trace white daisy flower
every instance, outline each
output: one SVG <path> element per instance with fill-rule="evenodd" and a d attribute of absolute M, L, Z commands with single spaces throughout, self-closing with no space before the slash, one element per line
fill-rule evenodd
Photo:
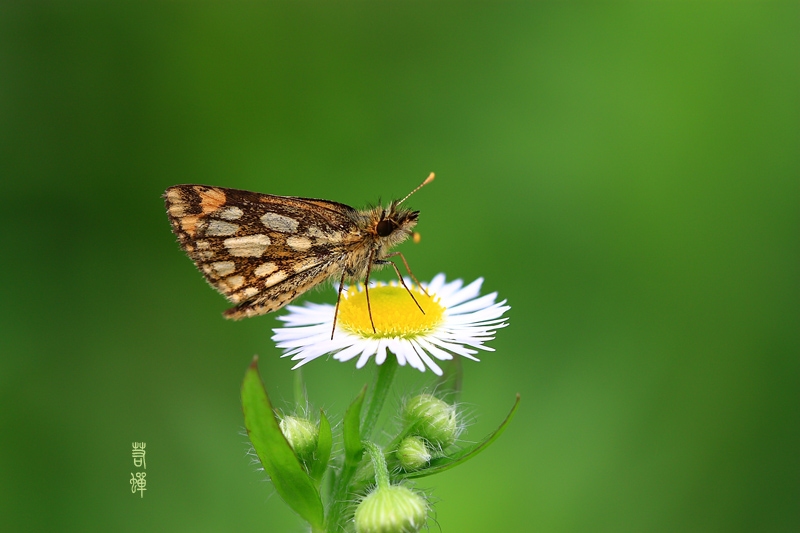
<path fill-rule="evenodd" d="M 334 334 L 331 340 L 335 309 L 334 305 L 310 303 L 300 306 L 287 306 L 289 313 L 278 318 L 286 323 L 286 327 L 274 329 L 273 341 L 286 352 L 282 355 L 298 362 L 293 368 L 297 368 L 326 354 L 333 354 L 334 359 L 345 361 L 358 357 L 356 367 L 362 369 L 373 355 L 377 364 L 382 364 L 387 359 L 387 350 L 393 354 L 401 366 L 406 364 L 423 372 L 429 367 L 438 376 L 443 372 L 433 359 L 450 360 L 455 354 L 477 361 L 478 350 L 495 351 L 483 343 L 493 339 L 496 329 L 507 326 L 507 318 L 502 315 L 510 309 L 505 300 L 496 303 L 497 293 L 478 296 L 484 278 L 477 279 L 465 287 L 460 279 L 446 283 L 444 274 L 438 274 L 426 287 L 427 293 L 405 281 L 425 313 L 423 314 L 403 287 L 396 283 L 371 287 L 369 293 L 375 332 L 370 321 L 363 285 L 354 286 L 343 291 Z"/>

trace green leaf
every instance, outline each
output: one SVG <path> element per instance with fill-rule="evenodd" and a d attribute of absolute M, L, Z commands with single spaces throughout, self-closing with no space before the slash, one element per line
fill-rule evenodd
<path fill-rule="evenodd" d="M 499 427 L 480 442 L 451 454 L 447 457 L 442 457 L 432 460 L 429 466 L 421 470 L 405 473 L 401 473 L 396 477 L 410 479 L 423 477 L 439 473 L 459 465 L 474 457 L 479 453 L 485 449 L 500 436 L 509 424 L 518 408 L 520 401 L 520 395 L 517 393 L 515 403 L 507 417 Z"/>
<path fill-rule="evenodd" d="M 320 416 L 319 434 L 315 456 L 315 460 L 312 466 L 310 474 L 315 481 L 318 487 L 325 472 L 331 455 L 332 445 L 332 433 L 330 424 L 325 415 L 324 411 L 321 408 Z"/>
<path fill-rule="evenodd" d="M 443 365 L 443 373 L 434 383 L 433 391 L 435 396 L 442 400 L 452 404 L 457 403 L 460 399 L 462 384 L 463 368 L 461 356 L 455 356 L 452 360 Z"/>
<path fill-rule="evenodd" d="M 360 419 L 362 406 L 367 388 L 366 384 L 361 391 L 348 408 L 345 414 L 343 424 L 343 436 L 345 452 L 345 467 L 357 465 L 361 460 L 363 453 L 363 448 L 361 443 L 360 424 Z"/>
<path fill-rule="evenodd" d="M 276 490 L 287 504 L 314 528 L 322 528 L 324 520 L 324 510 L 319 493 L 314 482 L 308 475 L 281 431 L 272 406 L 263 385 L 257 369 L 257 358 L 256 356 L 245 374 L 241 393 L 245 424 L 251 441 L 265 470 L 271 478 Z"/>

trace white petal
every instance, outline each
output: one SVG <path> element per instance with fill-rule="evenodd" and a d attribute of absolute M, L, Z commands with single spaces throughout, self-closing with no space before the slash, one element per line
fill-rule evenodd
<path fill-rule="evenodd" d="M 371 356 L 375 354 L 378 347 L 380 343 L 379 340 L 373 339 L 369 339 L 366 343 L 362 352 L 356 364 L 356 368 L 363 368 L 370 358 Z"/>
<path fill-rule="evenodd" d="M 448 297 L 446 302 L 442 302 L 449 308 L 457 306 L 463 302 L 476 298 L 480 293 L 480 289 L 483 282 L 483 278 L 478 278 L 467 286 L 454 293 Z"/>
<path fill-rule="evenodd" d="M 463 283 L 462 279 L 457 279 L 453 281 L 444 285 L 437 291 L 435 293 L 437 297 L 441 298 L 443 305 L 447 306 L 447 302 L 451 296 L 451 295 L 455 293 L 462 287 Z"/>
<path fill-rule="evenodd" d="M 285 345 L 298 346 L 302 345 L 315 344 L 321 342 L 331 342 L 329 328 L 317 326 L 301 326 L 303 327 L 292 328 L 276 329 L 272 338 L 280 348 Z"/>
<path fill-rule="evenodd" d="M 328 304 L 308 304 L 304 307 L 296 306 L 287 306 L 287 309 L 291 312 L 287 315 L 279 316 L 278 319 L 284 321 L 290 326 L 295 326 L 315 324 L 332 321 L 334 311 L 334 307 Z"/>
<path fill-rule="evenodd" d="M 412 367 L 424 372 L 425 366 L 411 345 L 407 340 L 397 338 L 395 339 L 391 339 L 391 344 L 389 346 L 389 350 L 393 352 L 397 356 L 402 356 L 408 363 Z"/>
<path fill-rule="evenodd" d="M 406 366 L 407 362 L 405 355 L 400 349 L 396 347 L 396 341 L 399 339 L 390 339 L 386 338 L 388 339 L 384 339 L 386 348 L 394 354 L 400 366 Z"/>
<path fill-rule="evenodd" d="M 336 353 L 333 357 L 338 360 L 343 362 L 349 360 L 358 355 L 363 349 L 363 343 L 356 343 Z"/>
<path fill-rule="evenodd" d="M 376 359 L 375 357 L 376 364 L 380 365 L 384 363 L 386 359 L 387 355 L 386 343 L 385 339 L 380 339 L 378 347 L 376 349 Z"/>
<path fill-rule="evenodd" d="M 427 339 L 433 344 L 457 354 L 477 361 L 478 359 L 473 356 L 473 354 L 479 353 L 475 350 L 469 349 L 461 345 L 450 343 L 436 337 L 432 337 Z"/>
<path fill-rule="evenodd" d="M 430 353 L 435 357 L 440 360 L 449 360 L 453 359 L 453 355 L 450 353 L 445 351 L 434 345 L 427 340 L 423 338 L 418 338 L 417 341 L 421 346 L 423 348 Z"/>
<path fill-rule="evenodd" d="M 443 273 L 439 273 L 433 278 L 429 284 L 424 284 L 428 293 L 432 295 L 437 293 L 441 290 L 445 283 L 446 278 Z"/>
<path fill-rule="evenodd" d="M 481 297 L 470 300 L 455 306 L 448 306 L 448 313 L 451 315 L 455 315 L 474 312 L 487 308 L 495 303 L 497 293 L 492 293 Z"/>
<path fill-rule="evenodd" d="M 415 351 L 415 352 L 435 374 L 440 376 L 444 373 L 439 366 L 435 363 L 421 346 L 417 343 L 412 340 L 411 344 Z"/>

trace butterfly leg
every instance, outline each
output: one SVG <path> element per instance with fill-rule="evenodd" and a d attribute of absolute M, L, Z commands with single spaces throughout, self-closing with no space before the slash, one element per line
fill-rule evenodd
<path fill-rule="evenodd" d="M 423 314 L 425 314 L 425 312 L 417 301 L 413 294 L 410 290 L 406 285 L 398 268 L 396 264 L 390 261 L 383 259 L 385 260 L 376 260 L 375 264 L 385 265 L 387 264 L 391 265 L 394 269 L 402 285 L 407 291 L 411 297 L 414 302 Z M 400 255 L 405 264 L 405 260 L 400 252 L 395 252 L 386 256 L 391 257 L 395 255 Z M 421 287 L 419 283 L 416 279 L 412 273 L 412 277 L 417 284 Z M 408 267 L 407 262 L 405 267 Z M 410 275 L 410 269 L 409 272 Z"/>
<path fill-rule="evenodd" d="M 409 265 L 405 258 L 401 252 L 398 251 L 388 254 L 385 259 L 395 256 L 399 255 L 405 266 L 410 276 L 414 281 L 423 291 L 426 295 L 430 296 L 428 293 L 426 288 L 419 282 L 410 269 Z M 399 277 L 402 282 L 402 276 L 401 278 L 399 272 L 397 272 Z M 395 265 L 395 270 L 397 271 L 397 267 Z"/>
<path fill-rule="evenodd" d="M 331 340 L 333 340 L 335 329 L 336 324 L 338 316 L 338 311 L 342 293 L 345 274 L 346 271 L 343 269 L 342 275 L 340 280 L 340 284 L 338 292 L 337 301 L 335 311 L 331 336 Z"/>
<path fill-rule="evenodd" d="M 368 307 L 368 311 L 373 332 L 376 333 L 376 328 L 375 328 L 371 310 L 371 307 L 369 295 L 369 279 L 371 271 L 371 267 L 373 263 L 374 254 L 374 250 L 371 250 L 368 262 L 368 266 L 365 281 L 365 290 L 367 303 Z M 379 260 L 374 263 L 380 264 Z"/>

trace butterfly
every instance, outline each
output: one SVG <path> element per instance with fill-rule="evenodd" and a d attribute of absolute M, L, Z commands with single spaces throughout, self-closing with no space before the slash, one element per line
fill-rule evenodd
<path fill-rule="evenodd" d="M 237 306 L 223 312 L 226 318 L 237 320 L 278 310 L 312 288 L 330 279 L 340 281 L 333 327 L 334 331 L 344 281 L 365 279 L 367 303 L 372 327 L 375 331 L 369 299 L 369 277 L 373 270 L 390 264 L 418 307 L 422 309 L 405 283 L 396 264 L 388 259 L 398 255 L 414 281 L 419 285 L 402 253 L 389 251 L 412 235 L 418 242 L 418 234 L 412 231 L 418 221 L 419 212 L 401 206 L 415 192 L 435 178 L 432 172 L 421 184 L 402 199 L 393 201 L 387 205 L 358 210 L 341 203 L 321 199 L 279 196 L 227 188 L 202 185 L 176 185 L 168 188 L 163 195 L 170 222 L 181 246 L 212 286 Z"/>

